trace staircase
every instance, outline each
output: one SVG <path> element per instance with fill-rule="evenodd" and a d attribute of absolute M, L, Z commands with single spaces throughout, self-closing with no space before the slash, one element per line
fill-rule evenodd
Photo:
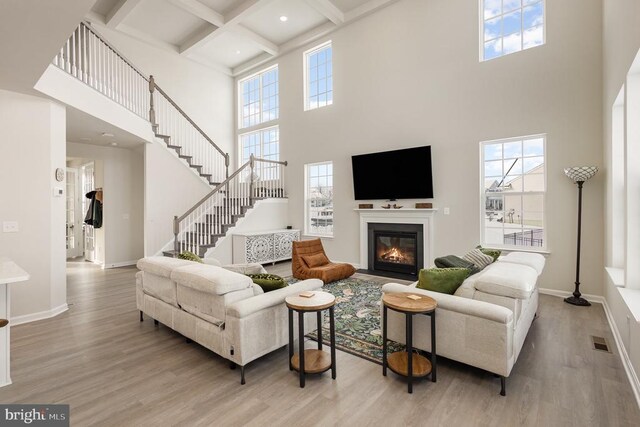
<path fill-rule="evenodd" d="M 284 168 L 288 163 L 253 157 L 230 175 L 230 158 L 177 104 L 156 82 L 153 76 L 147 77 L 93 29 L 90 24 L 82 22 L 51 62 L 55 66 L 92 87 L 135 114 L 149 121 L 155 135 L 171 150 L 201 179 L 213 187 L 212 191 L 181 216 L 174 216 L 173 235 L 173 249 L 162 252 L 167 256 L 176 256 L 183 251 L 190 251 L 204 257 L 209 249 L 214 247 L 258 201 L 267 198 L 286 198 L 284 182 Z"/>

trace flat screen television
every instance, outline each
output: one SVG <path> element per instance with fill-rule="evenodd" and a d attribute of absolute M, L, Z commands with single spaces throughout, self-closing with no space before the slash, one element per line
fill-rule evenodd
<path fill-rule="evenodd" d="M 352 160 L 354 191 L 356 200 L 367 200 L 424 199 L 433 198 L 431 151 L 431 146 L 420 147 L 352 156 Z"/>

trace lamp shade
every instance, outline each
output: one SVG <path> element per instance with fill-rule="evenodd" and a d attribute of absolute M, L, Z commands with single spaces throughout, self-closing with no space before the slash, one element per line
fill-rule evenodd
<path fill-rule="evenodd" d="M 571 179 L 575 182 L 584 182 L 588 180 L 594 176 L 598 172 L 598 168 L 595 166 L 582 166 L 580 167 L 575 167 L 565 168 L 564 171 L 565 175 Z"/>

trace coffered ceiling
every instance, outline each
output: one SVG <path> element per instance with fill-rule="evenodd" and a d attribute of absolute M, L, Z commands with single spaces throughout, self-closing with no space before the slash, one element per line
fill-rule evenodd
<path fill-rule="evenodd" d="M 94 23 L 101 24 L 177 54 L 214 67 L 233 75 L 238 74 L 325 35 L 340 27 L 389 5 L 398 0 L 97 0 L 87 18 Z"/>

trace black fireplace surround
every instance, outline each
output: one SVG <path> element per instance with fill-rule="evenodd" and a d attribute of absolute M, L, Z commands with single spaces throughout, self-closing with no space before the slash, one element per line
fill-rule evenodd
<path fill-rule="evenodd" d="M 368 272 L 389 277 L 412 280 L 417 278 L 419 272 L 424 266 L 424 255 L 423 226 L 418 224 L 368 223 Z"/>

